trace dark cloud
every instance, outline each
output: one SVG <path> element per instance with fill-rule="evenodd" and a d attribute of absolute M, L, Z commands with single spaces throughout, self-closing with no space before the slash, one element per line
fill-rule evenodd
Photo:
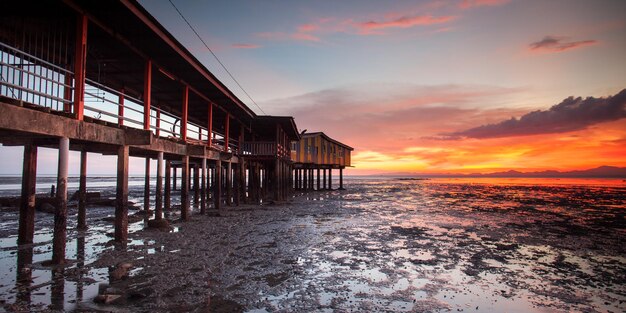
<path fill-rule="evenodd" d="M 599 98 L 589 97 L 584 99 L 580 97 L 576 98 L 572 97 L 567 98 L 560 103 L 553 106 L 548 110 L 539 110 L 528 113 L 519 118 L 513 118 L 494 124 L 489 124 L 453 133 L 443 134 L 439 139 L 484 138 L 495 138 L 569 132 L 584 129 L 593 124 L 618 120 L 626 117 L 626 88 L 617 94 L 606 98 Z"/>
<path fill-rule="evenodd" d="M 530 44 L 529 46 L 530 50 L 536 51 L 559 52 L 584 46 L 592 45 L 598 42 L 595 40 L 569 41 L 567 41 L 567 37 L 546 36 L 541 40 Z"/>

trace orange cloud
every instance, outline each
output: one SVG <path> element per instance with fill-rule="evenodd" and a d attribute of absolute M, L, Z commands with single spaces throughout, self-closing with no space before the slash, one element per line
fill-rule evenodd
<path fill-rule="evenodd" d="M 408 28 L 418 26 L 423 26 L 439 24 L 446 23 L 455 19 L 455 16 L 446 16 L 436 17 L 429 15 L 422 16 L 412 16 L 414 17 L 405 16 L 391 20 L 378 22 L 376 21 L 371 21 L 357 24 L 362 33 L 371 33 L 371 31 L 376 30 L 391 28 Z"/>
<path fill-rule="evenodd" d="M 523 103 L 527 90 L 479 86 L 420 86 L 380 84 L 327 90 L 264 103 L 263 107 L 293 115 L 301 129 L 312 131 L 322 130 L 329 135 L 354 147 L 353 164 L 357 168 L 349 170 L 351 174 L 372 174 L 385 172 L 426 173 L 470 173 L 499 171 L 512 169 L 523 170 L 571 170 L 591 168 L 603 165 L 626 166 L 626 124 L 624 118 L 613 121 L 602 119 L 585 127 L 559 133 L 546 133 L 527 136 L 492 138 L 465 138 L 454 141 L 431 138 L 438 134 L 453 132 L 459 129 L 471 129 L 479 125 L 496 124 L 513 116 L 522 116 L 532 109 L 517 107 L 501 107 L 498 103 L 510 103 L 515 99 Z"/>
<path fill-rule="evenodd" d="M 569 41 L 567 41 L 567 37 L 546 36 L 542 40 L 529 44 L 529 50 L 533 52 L 547 52 L 551 53 L 560 52 L 583 47 L 597 44 L 599 42 L 595 40 Z"/>
<path fill-rule="evenodd" d="M 261 47 L 260 45 L 254 44 L 241 43 L 237 43 L 232 45 L 233 48 L 242 49 L 256 49 Z"/>

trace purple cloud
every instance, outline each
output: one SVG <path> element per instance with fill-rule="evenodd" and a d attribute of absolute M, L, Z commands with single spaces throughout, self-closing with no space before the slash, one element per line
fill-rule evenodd
<path fill-rule="evenodd" d="M 441 139 L 482 138 L 495 138 L 569 132 L 584 129 L 591 125 L 626 118 L 626 88 L 615 95 L 604 98 L 588 97 L 584 99 L 580 97 L 570 97 L 565 99 L 560 103 L 553 106 L 548 110 L 539 110 L 528 113 L 518 118 L 513 118 L 494 124 L 489 124 L 457 132 L 442 134 Z"/>

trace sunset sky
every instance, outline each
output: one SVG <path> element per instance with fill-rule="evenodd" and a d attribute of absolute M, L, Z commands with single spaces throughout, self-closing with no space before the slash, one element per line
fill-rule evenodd
<path fill-rule="evenodd" d="M 524 171 L 552 169 L 561 170 L 584 169 L 603 165 L 626 166 L 626 92 L 619 94 L 626 86 L 626 1 L 535 1 L 529 0 L 395 1 L 190 1 L 172 0 L 266 114 L 293 115 L 300 130 L 321 131 L 353 147 L 353 166 L 347 174 L 406 173 L 460 173 L 489 172 L 513 169 Z M 139 2 L 223 82 L 258 114 L 262 114 L 218 65 L 167 0 Z M 142 173 L 141 160 L 136 160 L 131 172 Z M 39 162 L 48 154 L 57 152 L 42 150 Z M 21 162 L 21 149 L 15 154 Z"/>

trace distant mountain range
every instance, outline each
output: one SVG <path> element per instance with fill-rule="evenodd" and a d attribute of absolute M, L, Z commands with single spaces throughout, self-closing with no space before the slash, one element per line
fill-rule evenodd
<path fill-rule="evenodd" d="M 518 178 L 516 177 L 525 178 L 626 178 L 626 167 L 602 166 L 596 168 L 584 170 L 568 171 L 563 172 L 551 170 L 530 172 L 522 172 L 514 170 L 499 172 L 480 174 L 481 173 L 476 174 L 430 173 L 407 173 L 397 174 L 395 175 L 408 176 L 413 176 L 429 178 L 440 178 L 463 177 L 475 177 L 498 178 Z M 383 176 L 394 176 L 392 174 Z"/>

